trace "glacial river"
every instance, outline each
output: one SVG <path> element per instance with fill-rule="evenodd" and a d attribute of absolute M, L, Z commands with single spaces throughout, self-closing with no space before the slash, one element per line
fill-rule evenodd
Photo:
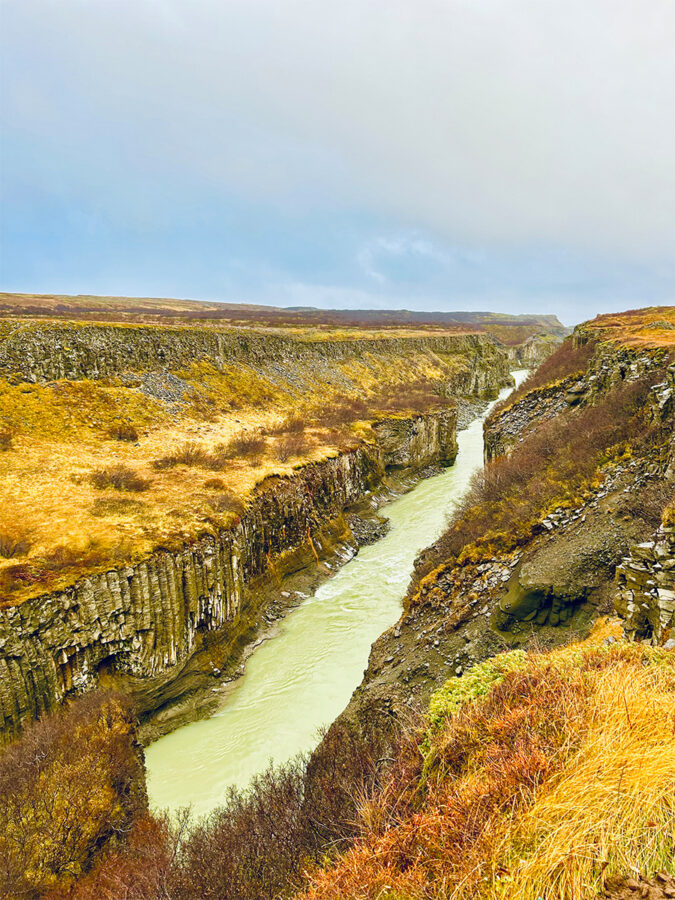
<path fill-rule="evenodd" d="M 391 529 L 382 540 L 364 548 L 279 623 L 278 634 L 264 643 L 249 657 L 244 675 L 234 683 L 217 712 L 209 718 L 185 726 L 151 744 L 146 750 L 149 799 L 152 807 L 174 809 L 191 804 L 195 815 L 205 814 L 222 801 L 229 786 L 243 787 L 272 760 L 282 763 L 301 751 L 309 751 L 317 744 L 319 727 L 330 724 L 343 710 L 363 676 L 373 641 L 398 620 L 417 554 L 436 540 L 474 473 L 483 465 L 482 416 L 458 434 L 459 452 L 454 466 L 421 482 L 413 490 L 379 509 L 391 521 Z M 523 369 L 512 373 L 518 385 L 528 373 Z M 499 398 L 507 396 L 511 389 L 503 389 Z"/>

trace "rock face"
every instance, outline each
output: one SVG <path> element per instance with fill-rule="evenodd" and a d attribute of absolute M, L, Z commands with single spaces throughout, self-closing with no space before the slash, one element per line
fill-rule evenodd
<path fill-rule="evenodd" d="M 505 453 L 519 440 L 528 429 L 556 416 L 567 408 L 586 405 L 593 402 L 596 397 L 607 392 L 620 383 L 629 383 L 640 380 L 663 362 L 665 354 L 662 350 L 647 350 L 604 344 L 599 344 L 586 371 L 580 375 L 572 375 L 559 381 L 531 390 L 501 412 L 488 418 L 484 426 L 485 456 L 487 462 Z M 654 404 L 662 417 L 670 414 L 675 402 L 675 369 L 671 365 L 667 381 L 654 388 Z M 584 330 L 580 328 L 575 331 L 574 340 L 582 342 L 586 337 Z"/>
<path fill-rule="evenodd" d="M 625 631 L 637 640 L 650 638 L 659 643 L 671 636 L 675 627 L 675 526 L 660 526 L 651 541 L 640 543 L 632 547 L 630 553 L 617 568 L 617 595 L 615 599 L 616 609 L 625 621 Z"/>
<path fill-rule="evenodd" d="M 543 333 L 532 336 L 514 347 L 508 347 L 508 354 L 512 364 L 524 368 L 535 369 L 561 344 L 562 338 L 549 334 Z"/>
<path fill-rule="evenodd" d="M 93 688 L 111 675 L 139 697 L 142 708 L 150 711 L 171 696 L 172 684 L 204 641 L 218 640 L 229 646 L 251 628 L 261 614 L 261 579 L 298 564 L 298 557 L 321 549 L 322 535 L 343 512 L 379 483 L 387 467 L 423 468 L 431 463 L 449 464 L 456 454 L 454 409 L 406 419 L 384 420 L 375 427 L 378 442 L 304 468 L 292 477 L 267 479 L 237 524 L 215 536 L 207 535 L 176 552 L 160 551 L 137 563 L 81 579 L 66 590 L 36 597 L 0 613 L 0 731 L 6 737 L 16 732 L 23 722 L 53 708 L 69 695 Z"/>
<path fill-rule="evenodd" d="M 50 323 L 0 324 L 0 374 L 20 381 L 41 382 L 63 379 L 94 379 L 134 372 L 148 373 L 179 369 L 197 360 L 207 360 L 220 367 L 241 362 L 254 365 L 301 362 L 306 370 L 330 362 L 373 354 L 399 355 L 416 351 L 437 353 L 442 356 L 465 356 L 472 361 L 458 377 L 454 387 L 460 394 L 494 390 L 508 381 L 508 359 L 489 336 L 481 334 L 465 334 L 434 337 L 414 337 L 310 341 L 259 333 L 249 330 L 184 327 Z"/>
<path fill-rule="evenodd" d="M 456 438 L 457 410 L 443 410 L 435 415 L 418 415 L 411 417 L 392 417 L 380 420 L 372 426 L 382 451 L 384 466 L 400 468 L 437 462 L 443 465 L 449 465 L 454 462 L 458 449 Z"/>

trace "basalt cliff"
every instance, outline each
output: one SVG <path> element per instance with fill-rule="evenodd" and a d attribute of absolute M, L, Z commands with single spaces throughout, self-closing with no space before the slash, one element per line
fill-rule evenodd
<path fill-rule="evenodd" d="M 23 321 L 3 322 L 0 343 L 0 368 L 6 387 L 6 449 L 0 456 L 10 488 L 37 473 L 46 448 L 60 461 L 44 482 L 42 520 L 25 503 L 25 526 L 12 533 L 10 521 L 3 522 L 5 595 L 0 614 L 0 730 L 7 739 L 24 723 L 99 685 L 118 688 L 133 696 L 142 715 L 155 714 L 160 731 L 176 724 L 186 698 L 236 674 L 243 650 L 270 614 L 280 614 L 280 596 L 305 573 L 310 580 L 356 552 L 379 492 L 428 467 L 450 465 L 455 458 L 458 409 L 482 403 L 510 380 L 508 355 L 484 334 L 367 338 L 344 334 L 333 340 L 311 340 L 232 329 Z M 52 550 L 53 525 L 64 517 L 62 541 Z M 322 425 L 337 410 L 340 414 L 329 431 Z M 349 513 L 365 496 L 372 498 L 365 508 Z M 8 503 L 24 511 L 16 495 Z"/>

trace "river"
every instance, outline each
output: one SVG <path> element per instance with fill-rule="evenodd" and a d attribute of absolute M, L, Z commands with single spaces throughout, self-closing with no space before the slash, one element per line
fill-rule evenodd
<path fill-rule="evenodd" d="M 416 556 L 440 535 L 452 510 L 483 461 L 483 420 L 488 411 L 458 434 L 459 451 L 454 466 L 419 483 L 413 490 L 379 509 L 391 521 L 391 529 L 380 541 L 363 549 L 280 622 L 276 636 L 262 644 L 247 661 L 245 674 L 235 682 L 219 710 L 211 718 L 191 723 L 159 739 L 146 749 L 149 800 L 152 808 L 173 810 L 189 804 L 197 816 L 207 813 L 223 800 L 229 786 L 243 787 L 272 760 L 282 762 L 317 745 L 319 727 L 330 724 L 345 707 L 363 675 L 373 641 L 398 620 Z M 523 369 L 512 372 L 518 385 L 528 373 Z M 507 396 L 511 389 L 503 389 L 499 399 Z"/>

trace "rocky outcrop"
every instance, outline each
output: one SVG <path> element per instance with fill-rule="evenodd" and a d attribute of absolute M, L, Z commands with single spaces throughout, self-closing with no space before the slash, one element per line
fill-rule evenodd
<path fill-rule="evenodd" d="M 410 417 L 397 416 L 381 419 L 372 425 L 383 456 L 383 462 L 386 467 L 404 468 L 413 465 L 421 465 L 437 462 L 443 465 L 449 465 L 454 462 L 458 449 L 456 437 L 457 413 L 455 409 L 446 409 L 435 415 L 417 415 Z"/>
<path fill-rule="evenodd" d="M 558 415 L 567 408 L 592 404 L 597 397 L 604 394 L 620 383 L 631 383 L 642 379 L 663 364 L 667 354 L 661 349 L 648 350 L 618 346 L 613 343 L 599 343 L 584 374 L 574 374 L 526 393 L 504 409 L 495 413 L 486 420 L 484 430 L 486 462 L 507 452 L 531 428 Z M 672 409 L 675 393 L 673 367 L 671 367 L 667 381 L 658 386 L 658 397 L 654 393 L 654 403 L 661 406 L 661 414 L 665 415 Z M 578 344 L 588 340 L 584 328 L 578 328 L 572 337 Z"/>
<path fill-rule="evenodd" d="M 513 445 L 519 441 L 530 426 L 555 417 L 568 406 L 566 398 L 568 389 L 577 379 L 573 377 L 529 392 L 511 406 L 487 419 L 484 426 L 484 450 L 485 460 L 489 461 L 507 452 Z"/>
<path fill-rule="evenodd" d="M 640 543 L 632 547 L 629 554 L 617 568 L 617 594 L 614 607 L 624 620 L 624 628 L 629 635 L 637 639 L 651 639 L 658 644 L 669 638 L 675 628 L 675 525 L 662 525 L 650 541 Z"/>
<path fill-rule="evenodd" d="M 520 344 L 507 348 L 508 355 L 512 366 L 530 369 L 537 368 L 561 343 L 562 337 L 552 334 L 543 333 L 530 336 Z"/>
<path fill-rule="evenodd" d="M 388 467 L 419 469 L 431 463 L 449 464 L 456 453 L 454 409 L 407 419 L 385 419 L 375 425 L 376 442 L 301 469 L 291 477 L 268 479 L 259 489 L 237 523 L 218 534 L 207 534 L 178 550 L 161 550 L 138 562 L 86 577 L 64 590 L 26 600 L 23 604 L 0 610 L 0 732 L 9 737 L 25 721 L 57 706 L 66 697 L 111 682 L 134 694 L 145 711 L 155 709 L 176 695 L 175 683 L 195 653 L 207 643 L 220 642 L 227 650 L 259 621 L 265 597 L 261 579 L 279 577 L 321 554 L 328 533 L 344 510 L 378 485 Z"/>
<path fill-rule="evenodd" d="M 465 334 L 444 336 L 331 340 L 302 340 L 245 329 L 29 322 L 0 325 L 0 375 L 22 381 L 41 382 L 63 379 L 96 379 L 128 373 L 147 373 L 178 370 L 197 360 L 208 360 L 218 367 L 241 363 L 264 367 L 301 362 L 305 369 L 322 368 L 328 363 L 375 354 L 398 355 L 415 352 L 426 352 L 465 357 L 472 362 L 458 377 L 458 391 L 475 394 L 478 390 L 495 391 L 509 380 L 507 358 L 491 338 L 483 334 Z"/>

